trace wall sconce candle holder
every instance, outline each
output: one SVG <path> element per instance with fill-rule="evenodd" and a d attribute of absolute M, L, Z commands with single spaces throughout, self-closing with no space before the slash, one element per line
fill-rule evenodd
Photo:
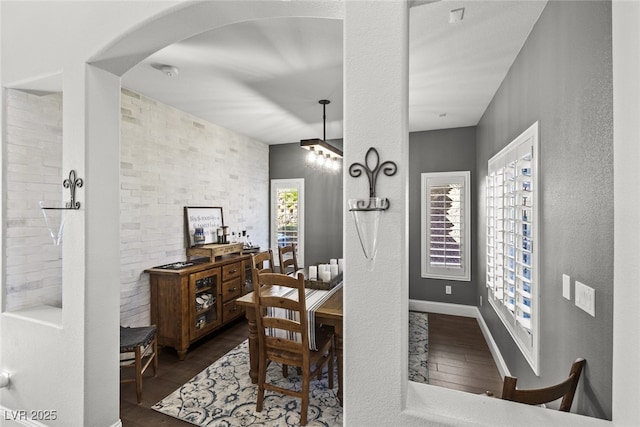
<path fill-rule="evenodd" d="M 396 174 L 397 170 L 397 165 L 391 161 L 387 161 L 380 163 L 378 153 L 375 148 L 370 147 L 366 154 L 364 164 L 356 162 L 350 165 L 349 170 L 349 174 L 353 177 L 358 178 L 365 172 L 369 181 L 369 199 L 349 199 L 349 210 L 352 214 L 355 222 L 358 235 L 365 258 L 370 262 L 368 266 L 370 271 L 377 252 L 377 235 L 381 213 L 390 208 L 390 201 L 386 198 L 381 198 L 376 196 L 376 191 L 377 177 L 381 171 L 388 176 L 392 176 Z"/>
<path fill-rule="evenodd" d="M 75 189 L 83 187 L 83 181 L 81 178 L 77 178 L 75 170 L 71 170 L 68 178 L 63 181 L 63 187 L 69 189 L 70 193 L 70 201 L 65 203 L 64 207 L 62 206 L 55 206 L 60 202 L 40 201 L 39 204 L 41 209 L 47 226 L 54 245 L 58 245 L 61 243 L 62 239 L 64 224 L 64 210 L 76 210 L 80 208 L 80 202 L 75 200 Z"/>

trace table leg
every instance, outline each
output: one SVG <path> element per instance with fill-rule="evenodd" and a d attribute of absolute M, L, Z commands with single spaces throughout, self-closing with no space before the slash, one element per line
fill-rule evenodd
<path fill-rule="evenodd" d="M 258 341 L 256 317 L 255 310 L 249 308 L 244 312 L 248 322 L 248 336 L 249 346 L 250 368 L 249 374 L 252 382 L 255 385 L 258 381 L 258 366 L 259 362 L 258 347 Z"/>

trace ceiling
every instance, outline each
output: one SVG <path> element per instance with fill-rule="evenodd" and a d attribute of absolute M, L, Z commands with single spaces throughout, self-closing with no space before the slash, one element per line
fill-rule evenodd
<path fill-rule="evenodd" d="M 321 99 L 328 99 L 326 139 L 342 138 L 342 76 L 343 72 L 342 21 L 310 18 L 281 18 L 237 23 L 200 34 L 169 46 L 148 57 L 122 77 L 122 86 L 216 124 L 269 144 L 289 143 L 323 136 Z M 409 131 L 420 131 L 476 125 L 490 102 L 544 7 L 547 1 L 443 1 L 412 6 L 410 13 Z M 463 21 L 449 24 L 450 10 L 464 8 Z M 158 69 L 162 64 L 178 67 L 178 74 L 170 77 Z"/>

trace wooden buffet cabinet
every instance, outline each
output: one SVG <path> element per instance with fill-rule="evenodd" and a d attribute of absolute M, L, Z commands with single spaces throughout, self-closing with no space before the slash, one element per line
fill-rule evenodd
<path fill-rule="evenodd" d="M 215 257 L 213 261 L 195 262 L 183 268 L 173 269 L 167 266 L 155 267 L 144 271 L 150 274 L 151 299 L 150 303 L 151 321 L 158 329 L 158 344 L 175 348 L 180 360 L 184 360 L 190 344 L 243 315 L 244 307 L 236 304 L 236 299 L 252 290 L 250 268 L 251 264 L 250 255 L 232 254 L 219 257 Z"/>

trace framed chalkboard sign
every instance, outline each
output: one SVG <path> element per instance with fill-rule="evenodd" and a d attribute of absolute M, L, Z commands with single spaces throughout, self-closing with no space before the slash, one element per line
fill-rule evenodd
<path fill-rule="evenodd" d="M 203 244 L 217 243 L 217 229 L 224 225 L 222 207 L 191 207 L 185 206 L 184 211 L 185 225 L 186 241 L 189 247 L 195 246 L 194 235 L 196 228 L 202 228 L 204 233 L 204 240 Z"/>

